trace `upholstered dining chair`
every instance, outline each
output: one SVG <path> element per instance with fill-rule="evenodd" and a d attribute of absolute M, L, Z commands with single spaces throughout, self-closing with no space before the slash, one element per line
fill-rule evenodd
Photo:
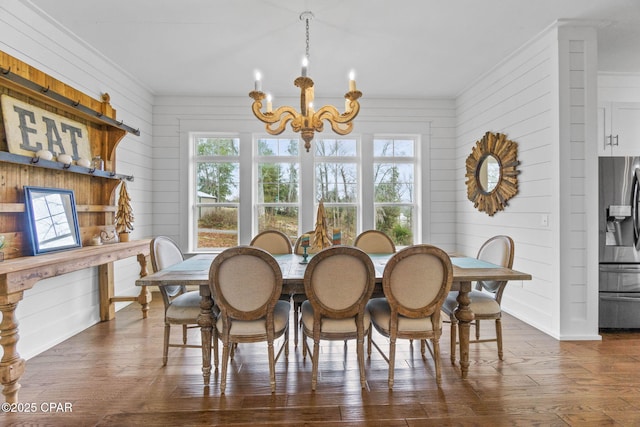
<path fill-rule="evenodd" d="M 366 230 L 358 235 L 353 244 L 367 253 L 395 253 L 396 249 L 395 245 L 389 236 L 383 232 L 378 230 Z"/>
<path fill-rule="evenodd" d="M 294 346 L 297 348 L 299 340 L 299 336 L 298 329 L 300 328 L 299 321 L 299 316 L 301 309 L 301 305 L 306 299 L 305 295 L 295 295 L 292 297 L 293 305 L 293 310 L 295 326 L 294 331 Z M 296 240 L 293 249 L 293 253 L 299 255 L 303 255 L 304 251 L 301 244 L 302 236 L 301 234 Z M 314 254 L 318 252 L 318 250 L 309 246 L 307 252 L 309 254 Z M 315 231 L 311 230 L 302 235 L 306 234 L 310 235 L 310 245 L 313 241 L 313 235 Z"/>
<path fill-rule="evenodd" d="M 291 254 L 293 250 L 291 241 L 287 235 L 278 230 L 266 230 L 257 234 L 251 241 L 250 246 L 258 247 L 268 252 L 273 255 L 282 254 Z M 300 307 L 304 299 L 304 295 L 294 295 L 293 297 L 281 296 L 280 299 L 288 301 L 293 301 L 294 309 L 294 341 L 295 347 L 297 347 L 298 341 L 298 315 Z M 233 349 L 232 351 L 232 359 L 233 357 Z"/>
<path fill-rule="evenodd" d="M 373 263 L 368 255 L 358 248 L 340 245 L 326 248 L 312 257 L 305 271 L 304 280 L 305 293 L 308 299 L 302 305 L 302 318 L 303 330 L 302 343 L 304 360 L 308 351 L 312 354 L 312 390 L 316 390 L 318 373 L 320 340 L 339 340 L 356 339 L 357 355 L 362 389 L 366 384 L 364 365 L 364 338 L 370 327 L 370 319 L 365 307 L 374 289 L 375 273 Z M 306 337 L 313 339 L 313 351 L 309 349 Z"/>
<path fill-rule="evenodd" d="M 167 364 L 169 347 L 196 348 L 201 348 L 201 345 L 187 345 L 187 327 L 198 327 L 198 317 L 201 312 L 199 291 L 188 291 L 185 285 L 177 286 L 159 286 L 159 290 L 163 300 L 165 309 L 165 320 L 163 354 L 163 367 Z M 183 261 L 183 255 L 177 244 L 167 236 L 157 236 L 150 242 L 150 253 L 153 270 L 157 272 Z M 182 325 L 182 344 L 170 343 L 171 324 Z M 212 339 L 214 351 L 214 367 L 218 368 L 218 357 L 217 336 L 214 332 Z"/>
<path fill-rule="evenodd" d="M 275 374 L 275 364 L 283 350 L 288 357 L 288 327 L 290 303 L 279 299 L 282 291 L 282 273 L 278 262 L 267 252 L 259 248 L 248 246 L 238 246 L 225 250 L 216 257 L 210 266 L 209 279 L 209 286 L 220 312 L 217 318 L 215 327 L 223 343 L 222 368 L 220 383 L 220 393 L 225 395 L 228 364 L 233 346 L 237 343 L 244 342 L 249 343 L 267 341 L 270 385 L 272 394 L 276 391 Z M 283 343 L 274 357 L 274 340 L 283 336 Z"/>
<path fill-rule="evenodd" d="M 292 254 L 292 245 L 288 236 L 279 230 L 266 230 L 257 234 L 251 241 L 250 246 L 258 247 L 272 254 Z"/>
<path fill-rule="evenodd" d="M 476 340 L 470 340 L 470 343 L 489 342 L 496 341 L 499 359 L 503 361 L 503 350 L 501 316 L 501 299 L 508 281 L 479 281 L 468 295 L 471 301 L 469 307 L 475 315 L 475 322 Z M 483 260 L 503 267 L 512 268 L 514 256 L 514 242 L 509 236 L 499 235 L 487 240 L 481 247 L 477 255 L 477 259 Z M 456 352 L 458 321 L 455 316 L 454 312 L 458 304 L 456 299 L 458 292 L 454 291 L 449 293 L 441 309 L 449 316 L 451 323 L 451 363 L 455 365 L 455 356 Z M 495 320 L 496 338 L 486 339 L 480 339 L 480 320 L 491 320 Z"/>
<path fill-rule="evenodd" d="M 389 338 L 389 354 L 388 359 L 383 351 L 372 339 L 371 329 L 368 335 L 368 354 L 370 358 L 372 343 L 389 364 L 388 384 L 389 389 L 393 389 L 396 343 L 397 339 L 420 340 L 423 359 L 427 347 L 434 360 L 437 385 L 441 385 L 440 352 L 439 340 L 442 332 L 441 307 L 450 290 L 453 276 L 450 258 L 444 251 L 434 246 L 424 244 L 410 246 L 394 254 L 387 263 L 383 275 L 383 288 L 385 297 L 371 299 L 366 306 L 374 328 L 382 335 Z M 427 339 L 431 341 L 433 349 L 428 346 Z"/>

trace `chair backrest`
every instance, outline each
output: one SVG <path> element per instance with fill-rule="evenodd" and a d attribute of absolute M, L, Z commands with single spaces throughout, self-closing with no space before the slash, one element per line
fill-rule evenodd
<path fill-rule="evenodd" d="M 268 252 L 273 255 L 278 254 L 292 254 L 292 245 L 288 236 L 279 230 L 265 230 L 256 235 L 251 241 L 250 246 L 258 247 Z"/>
<path fill-rule="evenodd" d="M 249 246 L 237 246 L 226 250 L 216 256 L 210 267 L 209 278 L 209 285 L 214 299 L 223 316 L 241 320 L 255 320 L 265 317 L 272 316 L 274 308 L 281 294 L 282 288 L 282 273 L 279 265 L 272 255 L 262 249 Z"/>
<path fill-rule="evenodd" d="M 355 247 L 338 245 L 327 248 L 314 255 L 307 266 L 304 277 L 305 293 L 314 310 L 314 315 L 338 319 L 352 317 L 363 314 L 367 302 L 370 298 L 374 289 L 375 281 L 375 269 L 369 256 L 363 251 Z"/>
<path fill-rule="evenodd" d="M 387 263 L 383 275 L 383 289 L 392 311 L 404 316 L 414 318 L 421 318 L 433 315 L 438 319 L 441 307 L 449 293 L 452 283 L 453 277 L 451 261 L 447 253 L 437 247 L 430 245 L 423 244 L 410 246 L 401 250 L 392 256 Z M 440 322 L 432 322 L 436 325 Z"/>
<path fill-rule="evenodd" d="M 378 230 L 367 230 L 358 235 L 355 240 L 354 245 L 367 253 L 392 253 L 396 252 L 395 245 L 389 236 L 383 232 Z"/>
<path fill-rule="evenodd" d="M 157 236 L 150 242 L 150 255 L 153 270 L 157 272 L 183 261 L 184 257 L 178 245 L 171 238 L 164 236 Z M 186 291 L 185 285 L 177 285 L 175 286 L 160 286 L 159 289 L 167 306 L 171 298 Z"/>
<path fill-rule="evenodd" d="M 484 243 L 479 250 L 477 258 L 506 268 L 511 268 L 513 264 L 514 254 L 514 242 L 509 236 L 503 235 L 499 235 L 491 238 Z M 476 285 L 477 290 L 484 289 L 497 295 L 496 299 L 500 302 L 501 293 L 508 281 L 479 281 Z"/>

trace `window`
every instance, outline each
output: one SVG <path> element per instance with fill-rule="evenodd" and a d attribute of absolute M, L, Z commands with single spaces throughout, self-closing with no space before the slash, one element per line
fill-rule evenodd
<path fill-rule="evenodd" d="M 192 232 L 195 250 L 209 250 L 229 247 L 238 245 L 239 191 L 240 178 L 239 169 L 239 138 L 197 136 L 193 138 L 194 144 L 194 168 L 195 176 L 193 190 L 194 209 Z"/>
<path fill-rule="evenodd" d="M 416 162 L 415 150 L 416 142 L 412 139 L 374 139 L 374 161 L 373 170 L 374 174 L 375 224 L 376 229 L 384 232 L 390 236 L 396 245 L 402 246 L 414 244 L 414 221 L 416 210 L 415 198 L 416 194 L 415 176 Z"/>
<path fill-rule="evenodd" d="M 358 208 L 360 203 L 359 192 L 359 175 L 358 144 L 356 139 L 316 139 L 315 144 L 315 159 L 314 176 L 316 204 L 321 200 L 323 201 L 329 229 L 336 228 L 341 230 L 342 244 L 353 244 L 358 231 Z"/>
<path fill-rule="evenodd" d="M 255 207 L 257 212 L 257 233 L 269 229 L 274 229 L 282 231 L 294 241 L 299 234 L 299 194 L 300 190 L 299 183 L 300 170 L 299 155 L 299 139 L 290 139 L 263 138 L 257 140 L 257 173 L 258 181 Z"/>
<path fill-rule="evenodd" d="M 196 252 L 215 251 L 240 244 L 248 244 L 255 234 L 268 229 L 280 230 L 290 237 L 292 242 L 301 234 L 314 228 L 319 200 L 323 201 L 329 230 L 340 229 L 342 244 L 353 244 L 356 235 L 366 229 L 375 228 L 389 234 L 397 246 L 409 245 L 421 240 L 417 236 L 420 224 L 416 199 L 419 195 L 419 136 L 370 136 L 362 142 L 359 138 L 315 138 L 311 152 L 307 153 L 297 135 L 290 137 L 278 137 L 263 135 L 252 140 L 248 135 L 190 133 L 192 154 L 190 188 L 192 204 L 189 220 L 190 240 L 189 250 Z"/>

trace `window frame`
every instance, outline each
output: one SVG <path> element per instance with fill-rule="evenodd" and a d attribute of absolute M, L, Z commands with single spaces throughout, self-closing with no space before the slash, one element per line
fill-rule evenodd
<path fill-rule="evenodd" d="M 238 133 L 230 132 L 226 133 L 222 132 L 189 132 L 189 176 L 188 193 L 189 197 L 188 202 L 189 209 L 188 226 L 189 235 L 188 240 L 188 246 L 191 252 L 202 253 L 216 253 L 227 248 L 225 247 L 213 247 L 207 248 L 198 246 L 199 234 L 197 223 L 199 219 L 198 210 L 203 207 L 229 207 L 236 208 L 238 213 L 237 218 L 237 227 L 236 234 L 238 238 L 237 243 L 240 244 L 240 233 L 241 225 L 240 206 L 242 198 L 240 180 L 242 176 L 243 165 L 241 160 L 242 140 Z M 237 202 L 198 203 L 197 175 L 198 171 L 197 164 L 206 162 L 217 163 L 221 163 L 232 158 L 237 160 L 228 163 L 238 163 L 238 173 L 239 179 L 238 198 Z M 212 155 L 200 156 L 197 153 L 197 141 L 202 138 L 217 139 L 235 139 L 238 143 L 238 154 L 233 156 Z"/>
<path fill-rule="evenodd" d="M 410 207 L 412 211 L 412 221 L 411 225 L 412 239 L 412 244 L 420 243 L 420 224 L 423 218 L 419 217 L 420 211 L 420 195 L 422 192 L 422 181 L 420 178 L 421 153 L 420 148 L 420 135 L 386 134 L 375 134 L 372 139 L 372 144 L 379 140 L 413 140 L 413 156 L 377 156 L 372 151 L 372 160 L 371 165 L 373 178 L 376 164 L 413 164 L 413 202 L 376 202 L 375 197 L 375 189 L 376 181 L 372 179 L 373 185 L 372 191 L 373 193 L 373 227 L 377 229 L 376 217 L 377 209 L 384 206 L 396 206 L 402 208 Z M 401 248 L 406 246 L 396 243 L 396 247 Z"/>
<path fill-rule="evenodd" d="M 252 159 L 251 169 L 254 177 L 252 184 L 258 181 L 259 177 L 259 168 L 260 164 L 266 164 L 297 163 L 298 167 L 298 201 L 294 203 L 290 202 L 260 202 L 259 186 L 252 185 L 252 214 L 251 224 L 252 236 L 260 232 L 258 211 L 262 207 L 285 207 L 298 209 L 298 221 L 297 226 L 299 234 L 301 234 L 301 223 L 300 219 L 301 215 L 302 195 L 302 153 L 307 151 L 303 150 L 302 140 L 298 136 L 278 135 L 274 136 L 270 135 L 255 135 L 252 142 Z M 298 147 L 298 155 L 259 155 L 259 142 L 266 139 L 271 139 L 297 141 Z"/>

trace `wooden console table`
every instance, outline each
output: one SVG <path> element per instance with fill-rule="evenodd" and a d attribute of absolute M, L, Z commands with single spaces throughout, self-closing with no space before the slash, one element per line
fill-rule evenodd
<path fill-rule="evenodd" d="M 91 267 L 98 266 L 100 305 L 100 317 L 103 322 L 115 318 L 115 302 L 126 301 L 138 301 L 142 306 L 143 317 L 146 317 L 152 294 L 145 286 L 137 297 L 119 297 L 114 295 L 114 279 L 113 262 L 119 260 L 136 256 L 141 267 L 140 277 L 147 276 L 146 261 L 150 248 L 150 238 L 121 243 L 106 244 L 99 246 L 89 246 L 77 249 L 36 256 L 15 258 L 0 263 L 0 310 L 2 314 L 2 321 L 0 325 L 0 340 L 4 353 L 0 363 L 0 377 L 6 402 L 13 403 L 18 401 L 19 380 L 25 370 L 25 360 L 20 357 L 17 351 L 18 336 L 18 322 L 15 316 L 15 311 L 26 290 L 30 289 L 40 280 Z"/>

